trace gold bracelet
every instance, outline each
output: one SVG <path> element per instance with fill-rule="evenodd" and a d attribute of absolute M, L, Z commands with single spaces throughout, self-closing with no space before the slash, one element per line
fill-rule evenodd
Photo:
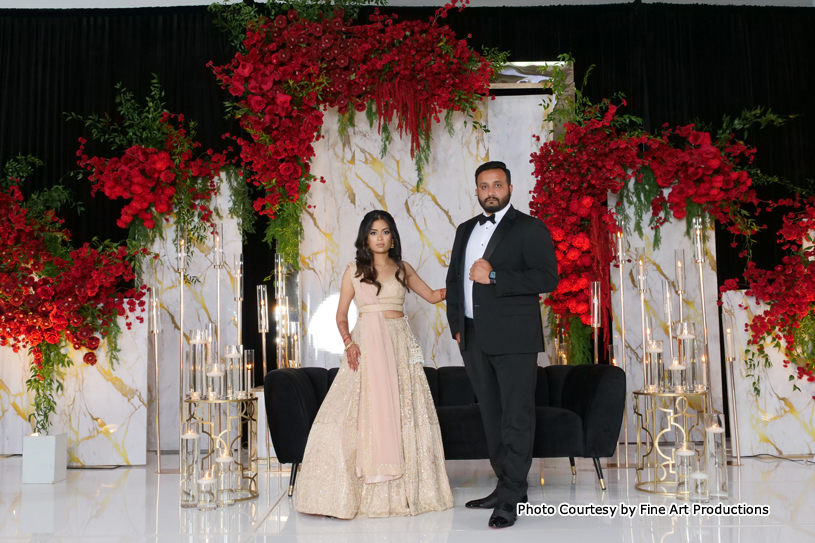
<path fill-rule="evenodd" d="M 356 344 L 352 341 L 349 344 L 344 347 L 344 351 L 348 352 L 347 351 L 350 347 L 351 346 Z"/>

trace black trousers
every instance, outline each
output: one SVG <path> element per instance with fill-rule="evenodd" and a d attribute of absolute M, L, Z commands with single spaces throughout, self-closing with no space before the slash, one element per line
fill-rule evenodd
<path fill-rule="evenodd" d="M 482 351 L 471 319 L 466 319 L 466 348 L 461 352 L 466 370 L 478 399 L 486 435 L 491 465 L 498 479 L 496 494 L 498 498 L 509 503 L 517 503 L 528 491 L 527 477 L 531 466 L 533 450 L 535 421 L 535 392 L 537 376 L 537 353 L 490 355 Z"/>

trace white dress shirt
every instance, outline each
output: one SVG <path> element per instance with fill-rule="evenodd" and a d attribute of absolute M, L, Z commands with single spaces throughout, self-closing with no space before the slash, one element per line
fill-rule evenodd
<path fill-rule="evenodd" d="M 495 224 L 489 222 L 475 225 L 468 241 L 465 254 L 464 279 L 464 312 L 466 318 L 473 319 L 473 286 L 474 282 L 469 278 L 470 271 L 475 261 L 482 258 L 488 244 L 496 228 L 508 210 L 510 206 L 508 205 L 501 210 L 495 213 Z"/>

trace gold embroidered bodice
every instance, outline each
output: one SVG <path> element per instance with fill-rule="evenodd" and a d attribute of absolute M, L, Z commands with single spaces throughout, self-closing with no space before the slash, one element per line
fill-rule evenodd
<path fill-rule="evenodd" d="M 364 304 L 359 295 L 359 288 L 361 276 L 354 278 L 354 285 L 355 293 L 354 300 L 358 308 L 360 313 L 376 312 L 381 311 L 392 311 L 403 312 L 406 288 L 393 276 L 382 281 L 380 279 L 381 289 L 377 296 L 378 304 Z"/>

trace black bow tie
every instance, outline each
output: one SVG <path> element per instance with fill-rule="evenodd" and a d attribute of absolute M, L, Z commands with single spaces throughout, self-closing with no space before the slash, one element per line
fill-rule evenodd
<path fill-rule="evenodd" d="M 493 214 L 486 216 L 482 214 L 478 219 L 479 223 L 479 225 L 483 225 L 487 222 L 491 222 L 491 223 L 495 224 L 495 215 Z"/>

